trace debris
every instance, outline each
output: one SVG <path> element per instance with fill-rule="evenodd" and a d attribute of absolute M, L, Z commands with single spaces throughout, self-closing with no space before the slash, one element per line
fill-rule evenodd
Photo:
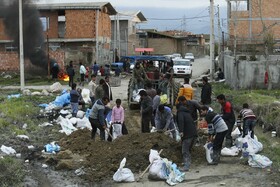
<path fill-rule="evenodd" d="M 21 154 L 19 153 L 17 153 L 16 156 L 17 158 L 21 158 Z"/>
<path fill-rule="evenodd" d="M 11 79 L 13 77 L 10 75 L 4 75 L 3 78 L 6 79 Z"/>
<path fill-rule="evenodd" d="M 42 164 L 42 168 L 48 168 L 48 165 L 44 164 Z"/>
<path fill-rule="evenodd" d="M 31 91 L 28 89 L 24 89 L 22 92 L 23 95 L 30 96 L 31 95 Z"/>
<path fill-rule="evenodd" d="M 12 147 L 8 147 L 4 145 L 2 145 L 0 149 L 2 152 L 8 155 L 12 155 L 16 154 L 16 152 Z"/>
<path fill-rule="evenodd" d="M 27 147 L 29 148 L 27 149 L 32 150 L 36 148 L 32 145 L 31 145 Z"/>
<path fill-rule="evenodd" d="M 82 167 L 80 168 L 76 170 L 75 169 L 75 174 L 78 176 L 84 175 L 85 173 L 84 169 L 83 171 L 84 168 Z"/>
<path fill-rule="evenodd" d="M 55 83 L 49 87 L 49 91 L 53 93 L 54 92 L 60 92 L 62 89 L 62 85 L 58 82 Z"/>
<path fill-rule="evenodd" d="M 24 129 L 28 128 L 27 127 L 27 124 L 26 123 L 21 127 Z"/>
<path fill-rule="evenodd" d="M 8 95 L 8 99 L 14 98 L 18 98 L 21 97 L 21 94 L 11 94 L 13 95 Z"/>
<path fill-rule="evenodd" d="M 52 126 L 54 125 L 48 122 L 44 122 L 43 124 L 39 124 L 39 128 L 40 127 Z"/>
<path fill-rule="evenodd" d="M 29 137 L 25 135 L 18 135 L 15 137 L 22 139 L 30 140 L 29 139 Z"/>
<path fill-rule="evenodd" d="M 44 146 L 45 148 L 45 152 L 50 153 L 55 153 L 60 151 L 60 146 L 54 142 L 51 142 L 51 143 Z"/>

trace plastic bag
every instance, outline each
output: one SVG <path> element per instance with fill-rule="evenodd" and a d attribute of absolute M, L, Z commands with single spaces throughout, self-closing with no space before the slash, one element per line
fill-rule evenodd
<path fill-rule="evenodd" d="M 60 146 L 54 142 L 51 143 L 44 146 L 45 148 L 45 152 L 49 153 L 53 153 L 61 151 L 60 150 Z"/>
<path fill-rule="evenodd" d="M 63 131 L 66 135 L 70 135 L 72 132 L 77 130 L 77 128 L 75 128 L 70 120 L 62 117 L 63 116 L 59 116 L 57 120 L 57 124 L 58 122 L 61 126 L 62 130 L 59 131 L 62 132 L 63 134 Z"/>
<path fill-rule="evenodd" d="M 168 175 L 166 166 L 164 162 L 159 155 L 159 152 L 155 150 L 151 149 L 150 152 L 149 159 L 150 163 L 152 163 L 151 167 L 149 169 L 149 174 L 151 178 L 156 179 L 167 179 Z"/>
<path fill-rule="evenodd" d="M 90 90 L 86 88 L 83 88 L 81 94 L 82 97 L 85 103 L 90 103 L 91 102 L 90 95 Z"/>
<path fill-rule="evenodd" d="M 112 125 L 113 129 L 113 132 L 112 137 L 113 135 L 113 140 L 117 138 L 118 137 L 122 136 L 122 125 L 120 124 L 114 124 Z"/>
<path fill-rule="evenodd" d="M 258 138 L 252 139 L 250 134 L 250 133 L 244 137 L 242 142 L 244 143 L 242 144 L 247 143 L 248 145 L 247 151 L 250 153 L 248 154 L 255 154 L 261 151 L 262 151 L 263 147 L 262 143 L 261 143 L 256 139 Z"/>
<path fill-rule="evenodd" d="M 8 147 L 4 145 L 2 145 L 0 149 L 2 152 L 8 155 L 16 154 L 16 152 L 12 147 Z"/>
<path fill-rule="evenodd" d="M 233 132 L 232 130 L 231 137 L 234 139 L 238 138 L 241 134 L 241 133 L 239 129 L 240 128 L 235 128 L 235 129 Z"/>
<path fill-rule="evenodd" d="M 207 142 L 204 146 L 204 147 L 206 151 L 206 159 L 208 163 L 212 163 L 213 161 L 212 156 L 211 156 L 213 153 L 213 145 L 210 141 L 208 144 Z"/>
<path fill-rule="evenodd" d="M 237 156 L 239 154 L 239 150 L 238 147 L 234 146 L 230 148 L 224 147 L 221 151 L 221 155 L 226 156 Z"/>
<path fill-rule="evenodd" d="M 134 175 L 131 170 L 127 168 L 122 168 L 124 167 L 126 162 L 126 158 L 123 158 L 123 159 L 120 164 L 120 167 L 119 168 L 113 176 L 113 180 L 117 182 L 134 182 L 135 180 Z"/>
<path fill-rule="evenodd" d="M 252 154 L 254 155 L 249 155 L 249 159 L 248 162 L 251 167 L 255 167 L 262 168 L 270 167 L 272 165 L 272 161 L 268 158 L 265 156 L 257 154 Z"/>

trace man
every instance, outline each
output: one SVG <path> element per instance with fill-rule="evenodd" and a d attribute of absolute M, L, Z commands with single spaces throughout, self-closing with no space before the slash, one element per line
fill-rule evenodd
<path fill-rule="evenodd" d="M 106 84 L 104 79 L 100 79 L 99 84 L 96 88 L 95 91 L 95 101 L 99 99 L 101 99 L 105 96 L 105 92 L 103 86 L 104 88 L 105 83 Z"/>
<path fill-rule="evenodd" d="M 178 97 L 179 98 L 180 96 L 184 96 L 187 100 L 192 100 L 194 95 L 192 86 L 191 86 L 189 82 L 191 80 L 187 77 L 184 78 L 184 83 L 179 90 Z"/>
<path fill-rule="evenodd" d="M 153 109 L 152 120 L 151 122 L 152 126 L 155 126 L 155 115 L 159 105 L 160 105 L 161 99 L 160 100 L 161 92 L 162 92 L 161 89 L 158 88 L 156 91 L 156 94 L 154 98 L 153 99 Z"/>
<path fill-rule="evenodd" d="M 67 68 L 67 70 L 66 70 L 69 77 L 69 85 L 71 88 L 73 83 L 75 72 L 73 66 L 73 61 L 70 61 L 69 66 Z"/>
<path fill-rule="evenodd" d="M 184 171 L 188 171 L 190 167 L 191 161 L 191 157 L 190 152 L 197 136 L 197 133 L 196 126 L 193 121 L 190 113 L 186 106 L 186 99 L 183 95 L 178 98 L 179 103 L 177 106 L 177 122 L 182 142 L 182 148 L 183 162 L 184 164 L 183 169 Z"/>
<path fill-rule="evenodd" d="M 81 81 L 80 79 L 80 85 L 83 86 L 84 86 L 85 76 L 85 75 L 87 71 L 85 67 L 82 63 L 83 62 L 78 63 L 80 64 L 80 68 L 79 73 L 80 73 L 80 77 Z"/>
<path fill-rule="evenodd" d="M 153 99 L 157 93 L 155 89 L 152 87 L 152 83 L 149 81 L 148 83 L 147 81 L 146 87 L 146 91 L 149 96 Z"/>
<path fill-rule="evenodd" d="M 161 104 L 160 106 L 159 104 L 157 111 L 156 109 L 155 120 L 155 126 L 157 130 L 163 130 L 164 132 L 168 130 L 173 130 L 171 131 L 174 139 L 176 138 L 175 127 L 173 116 L 172 112 L 170 108 Z"/>
<path fill-rule="evenodd" d="M 139 94 L 141 98 L 141 129 L 142 133 L 149 133 L 150 131 L 150 124 L 152 117 L 153 107 L 153 103 L 151 97 L 147 95 L 146 91 L 145 90 L 141 90 L 139 93 Z"/>
<path fill-rule="evenodd" d="M 173 79 L 174 73 L 173 65 L 173 61 L 171 60 L 172 61 L 167 63 L 167 67 L 165 77 L 166 78 L 170 81 L 174 80 Z"/>
<path fill-rule="evenodd" d="M 134 87 L 137 92 L 138 92 L 138 89 L 144 88 L 144 80 L 147 80 L 148 78 L 146 74 L 146 72 L 145 72 L 143 67 L 141 67 L 139 62 L 136 62 L 135 67 L 133 70 L 133 74 L 132 75 L 134 82 Z"/>
<path fill-rule="evenodd" d="M 92 127 L 92 131 L 91 138 L 94 139 L 96 134 L 97 128 L 100 130 L 100 136 L 101 140 L 105 140 L 105 130 L 107 127 L 105 119 L 105 107 L 108 103 L 109 102 L 109 98 L 105 96 L 101 99 L 99 99 L 95 102 L 93 106 L 90 114 L 89 119 L 90 122 Z"/>
<path fill-rule="evenodd" d="M 188 110 L 191 115 L 193 121 L 196 122 L 197 122 L 198 116 L 198 112 L 199 114 L 202 105 L 200 105 L 198 101 L 194 100 L 187 100 L 185 96 L 181 96 L 179 96 L 178 100 L 178 102 L 180 97 L 182 99 L 183 97 L 186 99 L 182 102 L 179 102 L 176 106 L 177 110 L 179 105 L 180 107 L 180 104 L 186 105 L 185 106 Z"/>
<path fill-rule="evenodd" d="M 226 135 L 226 147 L 230 148 L 232 145 L 232 139 L 231 134 L 233 127 L 235 123 L 235 115 L 233 110 L 232 105 L 229 101 L 226 101 L 225 95 L 221 94 L 217 96 L 217 101 L 220 103 L 221 107 L 221 112 L 222 116 L 221 116 L 225 122 L 228 128 L 228 131 Z"/>
<path fill-rule="evenodd" d="M 92 68 L 94 76 L 95 75 L 97 75 L 99 68 L 98 64 L 95 62 L 94 63 L 94 64 Z"/>
<path fill-rule="evenodd" d="M 203 86 L 201 92 L 201 103 L 204 105 L 209 105 L 211 104 L 211 100 L 212 88 L 210 84 L 209 82 L 208 84 L 208 79 L 207 77 L 203 77 L 202 79 L 203 83 Z"/>
<path fill-rule="evenodd" d="M 208 141 L 212 141 L 213 143 L 213 159 L 212 163 L 208 163 L 211 165 L 216 165 L 218 164 L 220 160 L 220 156 L 223 142 L 225 137 L 228 132 L 228 128 L 225 122 L 220 116 L 220 115 L 215 113 L 212 111 L 210 111 L 208 107 L 204 105 L 201 109 L 201 115 L 204 116 L 205 116 L 205 120 L 207 121 L 208 125 L 208 132 L 209 136 L 208 137 Z M 215 139 L 212 138 L 215 136 Z"/>
<path fill-rule="evenodd" d="M 105 76 L 105 85 L 104 83 L 103 87 L 105 94 L 105 96 L 107 96 L 111 102 L 113 100 L 112 96 L 112 92 L 111 87 L 109 83 L 109 76 Z"/>
<path fill-rule="evenodd" d="M 94 104 L 95 98 L 95 91 L 97 87 L 97 85 L 95 81 L 96 81 L 96 75 L 94 74 L 91 75 L 91 80 L 88 85 L 90 92 L 90 97 L 92 105 Z"/>

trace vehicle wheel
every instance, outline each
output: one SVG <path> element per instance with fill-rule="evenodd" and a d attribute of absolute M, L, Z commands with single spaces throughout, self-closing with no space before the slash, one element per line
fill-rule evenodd
<path fill-rule="evenodd" d="M 173 97 L 174 97 L 173 101 L 175 101 L 171 104 L 174 106 L 175 106 L 179 91 L 180 87 L 181 87 L 180 83 L 176 82 L 174 82 Z"/>
<path fill-rule="evenodd" d="M 132 77 L 129 81 L 128 88 L 128 90 L 127 94 L 128 92 L 127 104 L 129 108 L 129 109 L 133 110 L 134 109 L 139 109 L 140 107 L 140 105 L 138 104 L 134 104 L 136 103 L 132 102 L 133 90 L 133 81 Z"/>

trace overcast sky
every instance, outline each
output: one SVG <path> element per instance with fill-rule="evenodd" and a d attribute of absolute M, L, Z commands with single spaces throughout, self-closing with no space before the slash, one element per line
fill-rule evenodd
<path fill-rule="evenodd" d="M 140 24 L 138 26 L 139 29 L 146 29 L 169 30 L 186 30 L 195 33 L 210 33 L 210 25 L 209 12 L 210 0 L 108 0 L 110 1 L 102 0 L 33 0 L 43 3 L 52 3 L 87 2 L 110 2 L 114 8 L 118 11 L 128 10 L 132 10 L 136 11 L 140 10 L 148 20 L 146 23 Z M 222 24 L 222 29 L 225 30 L 226 28 L 225 21 L 226 15 L 226 0 L 214 0 L 215 6 L 219 5 Z M 215 24 L 215 31 L 218 25 Z M 183 21 L 185 17 L 185 22 Z M 217 9 L 214 10 L 217 12 Z"/>
<path fill-rule="evenodd" d="M 95 2 L 93 1 L 102 2 L 110 2 L 115 8 L 126 7 L 130 7 L 136 9 L 138 8 L 136 7 L 143 7 L 164 8 L 175 8 L 186 9 L 202 7 L 206 7 L 210 5 L 210 1 L 208 0 L 108 0 L 110 1 L 102 0 L 52 0 L 40 0 L 38 1 L 45 2 L 50 2 L 48 3 L 55 2 L 59 2 L 63 3 L 68 2 Z M 225 6 L 226 4 L 226 0 L 214 0 L 215 5 L 219 4 L 221 6 Z"/>

